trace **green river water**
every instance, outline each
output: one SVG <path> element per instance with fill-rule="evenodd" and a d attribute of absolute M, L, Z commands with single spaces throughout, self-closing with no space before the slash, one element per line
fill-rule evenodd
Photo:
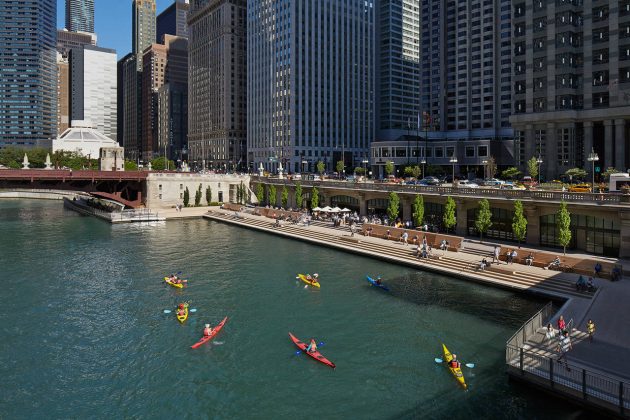
<path fill-rule="evenodd" d="M 574 406 L 509 381 L 504 370 L 504 341 L 546 302 L 467 282 L 205 220 L 174 221 L 152 225 L 112 225 L 62 209 L 61 202 L 0 200 L 0 256 L 4 273 L 0 314 L 0 419 L 87 418 L 151 418 L 284 419 L 305 417 L 320 419 L 510 418 L 577 418 L 584 414 Z M 470 390 L 461 390 L 445 367 L 434 363 L 443 342 L 465 362 L 475 362 L 476 368 L 464 370 Z M 302 354 L 296 355 L 288 331 L 305 340 L 313 336 L 325 343 L 319 350 L 338 365 L 335 371 Z M 200 338 L 204 322 L 215 324 L 225 316 L 231 317 L 215 341 L 193 351 L 190 346 Z M 196 310 L 183 326 L 166 310 L 187 299 Z M 180 270 L 191 283 L 183 292 L 163 284 L 163 275 Z M 294 279 L 299 272 L 320 273 L 322 290 L 306 289 Z M 388 294 L 368 285 L 365 274 L 381 274 L 393 291 Z"/>

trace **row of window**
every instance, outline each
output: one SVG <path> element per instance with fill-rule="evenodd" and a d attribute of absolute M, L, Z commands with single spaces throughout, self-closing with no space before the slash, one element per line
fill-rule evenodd
<path fill-rule="evenodd" d="M 455 146 L 416 147 L 402 147 L 398 146 L 394 147 L 372 147 L 372 158 L 401 158 L 412 157 L 441 158 L 449 158 L 455 155 Z M 464 156 L 468 158 L 481 157 L 488 157 L 489 153 L 488 146 L 484 145 L 479 146 L 464 146 Z"/>

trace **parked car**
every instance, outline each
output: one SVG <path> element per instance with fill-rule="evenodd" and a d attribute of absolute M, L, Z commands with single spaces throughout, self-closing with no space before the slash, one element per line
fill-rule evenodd
<path fill-rule="evenodd" d="M 505 183 L 505 184 L 500 185 L 500 189 L 505 190 L 526 190 L 526 187 L 522 185 L 518 184 L 509 183 Z"/>
<path fill-rule="evenodd" d="M 466 180 L 462 180 L 458 182 L 458 187 L 463 188 L 479 188 L 479 185 L 473 182 Z"/>
<path fill-rule="evenodd" d="M 426 184 L 427 185 L 438 185 L 440 184 L 440 180 L 437 178 L 433 176 L 429 176 L 424 178 L 419 182 L 422 182 Z"/>
<path fill-rule="evenodd" d="M 488 178 L 490 179 L 486 179 L 483 181 L 483 185 L 488 186 L 499 186 L 505 183 L 506 182 L 495 178 Z"/>
<path fill-rule="evenodd" d="M 571 186 L 568 191 L 571 192 L 578 192 L 582 193 L 587 192 L 591 192 L 591 186 L 592 185 L 583 183 L 581 184 L 576 184 Z"/>

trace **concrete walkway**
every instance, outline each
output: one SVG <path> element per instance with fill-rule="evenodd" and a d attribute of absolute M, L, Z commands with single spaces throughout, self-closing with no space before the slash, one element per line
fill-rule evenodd
<path fill-rule="evenodd" d="M 156 209 L 152 209 L 152 211 L 157 212 L 161 217 L 165 217 L 167 221 L 170 220 L 180 219 L 197 218 L 202 218 L 208 211 L 220 209 L 217 205 L 214 207 L 194 207 L 182 208 L 181 211 L 177 210 L 174 208 Z"/>

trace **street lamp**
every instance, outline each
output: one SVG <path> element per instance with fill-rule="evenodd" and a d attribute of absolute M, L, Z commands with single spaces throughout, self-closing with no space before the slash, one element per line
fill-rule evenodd
<path fill-rule="evenodd" d="M 458 161 L 457 157 L 454 154 L 450 159 L 449 161 L 452 165 L 452 186 L 454 186 L 455 174 L 455 165 Z"/>
<path fill-rule="evenodd" d="M 420 163 L 422 164 L 422 179 L 426 178 L 425 177 L 425 168 L 426 160 L 424 156 L 423 157 Z"/>
<path fill-rule="evenodd" d="M 303 160 L 301 161 L 302 165 L 302 172 L 305 172 L 304 168 L 306 167 L 304 166 L 308 164 L 308 161 L 307 160 Z"/>
<path fill-rule="evenodd" d="M 487 160 L 483 160 L 482 163 L 484 167 L 484 176 L 483 174 L 484 179 L 488 179 L 489 177 L 487 175 L 487 166 L 488 162 Z"/>
<path fill-rule="evenodd" d="M 542 157 L 539 155 L 536 161 L 538 165 L 538 184 L 540 187 L 541 179 L 541 165 L 543 162 Z"/>
<path fill-rule="evenodd" d="M 363 158 L 362 163 L 364 166 L 364 176 L 366 180 L 367 178 L 367 164 L 370 162 L 366 159 L 364 159 Z"/>
<path fill-rule="evenodd" d="M 591 192 L 595 193 L 594 188 L 594 182 L 595 166 L 595 162 L 599 160 L 598 154 L 594 152 L 594 147 L 591 152 L 588 156 L 587 160 L 592 163 L 592 188 Z"/>

